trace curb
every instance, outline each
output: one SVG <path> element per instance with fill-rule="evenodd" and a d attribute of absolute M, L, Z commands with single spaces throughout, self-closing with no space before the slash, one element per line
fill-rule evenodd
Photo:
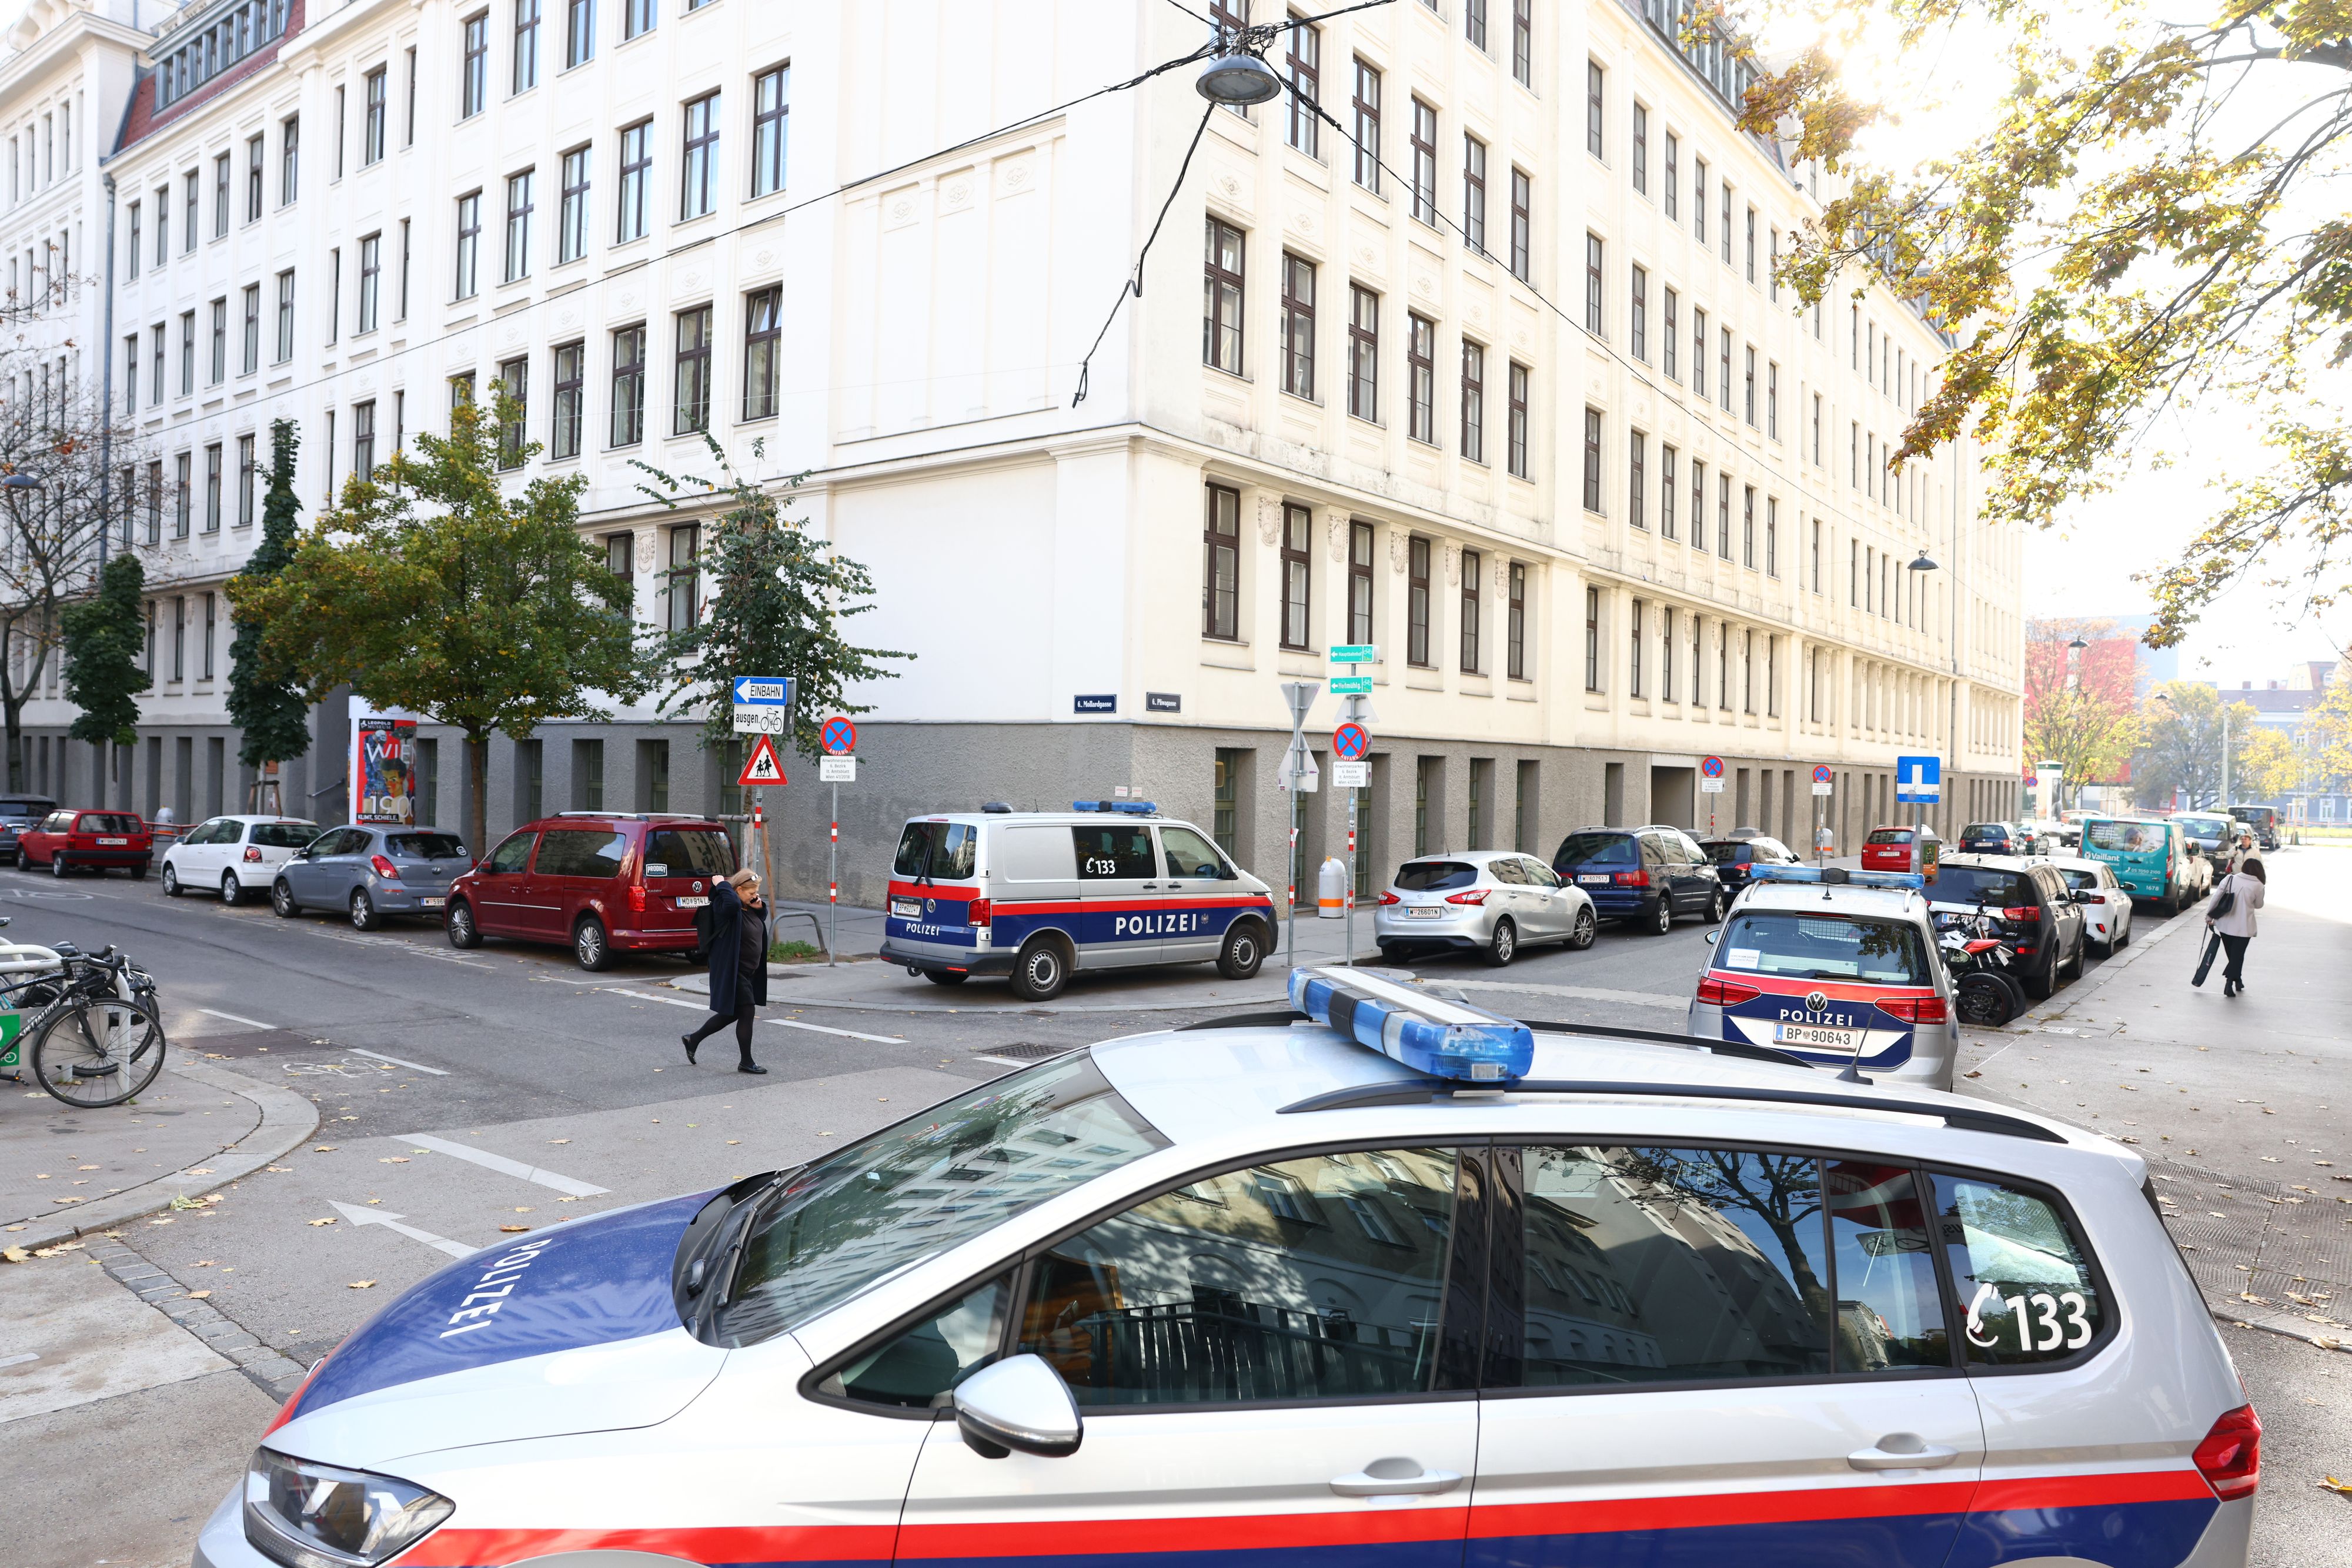
<path fill-rule="evenodd" d="M 283 1155 L 309 1138 L 318 1126 L 318 1107 L 290 1090 L 246 1078 L 231 1070 L 183 1058 L 170 1063 L 168 1070 L 211 1090 L 235 1094 L 253 1103 L 260 1113 L 258 1124 L 215 1155 L 202 1158 L 209 1172 L 203 1177 L 191 1176 L 185 1169 L 156 1177 L 134 1189 L 50 1218 L 50 1228 L 10 1235 L 10 1245 L 31 1250 L 100 1232 L 161 1211 L 183 1193 L 211 1191 L 236 1181 Z"/>
<path fill-rule="evenodd" d="M 289 1398 L 309 1373 L 303 1364 L 276 1351 L 206 1301 L 190 1297 L 178 1281 L 121 1241 L 101 1237 L 87 1247 L 86 1253 L 113 1279 L 238 1369 L 251 1382 L 278 1401 Z"/>
<path fill-rule="evenodd" d="M 2209 1310 L 2217 1322 L 2251 1331 L 2297 1340 L 2322 1350 L 2352 1354 L 2352 1341 L 2289 1325 L 2274 1319 L 2256 1320 L 2238 1317 L 2231 1312 L 2209 1302 Z"/>
<path fill-rule="evenodd" d="M 2020 1021 L 2039 1023 L 2059 1019 L 2077 1005 L 2096 996 L 2114 979 L 2141 959 L 2146 953 L 2180 929 L 2198 925 L 2194 909 L 2166 920 L 2144 940 L 2136 938 L 2124 954 L 2105 961 L 2092 982 L 2069 985 L 2048 1003 L 2036 1006 L 2021 1015 Z M 2002 1032 L 2032 1032 L 2011 1030 Z"/>

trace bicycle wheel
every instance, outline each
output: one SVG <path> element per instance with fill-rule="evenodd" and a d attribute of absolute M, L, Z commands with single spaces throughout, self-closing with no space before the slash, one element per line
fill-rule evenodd
<path fill-rule="evenodd" d="M 160 1019 L 142 1003 L 109 997 L 68 1001 L 37 1023 L 30 1058 L 36 1078 L 54 1098 L 79 1108 L 101 1108 L 120 1104 L 143 1091 L 155 1078 L 163 1063 L 166 1043 Z"/>

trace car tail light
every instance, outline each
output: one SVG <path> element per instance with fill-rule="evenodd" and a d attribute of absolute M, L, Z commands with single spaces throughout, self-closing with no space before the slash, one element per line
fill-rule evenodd
<path fill-rule="evenodd" d="M 391 881 L 398 881 L 400 874 L 397 866 L 383 854 L 377 854 L 371 857 L 371 865 L 375 873 L 381 878 Z M 248 852 L 250 858 L 258 859 L 257 852 Z"/>
<path fill-rule="evenodd" d="M 2003 920 L 2015 923 L 2038 924 L 2042 916 L 2039 905 L 2007 907 L 2000 910 L 2000 915 Z"/>
<path fill-rule="evenodd" d="M 1384 907 L 1402 904 L 1402 898 L 1394 892 L 1383 890 L 1380 895 L 1378 902 L 1379 905 Z"/>
<path fill-rule="evenodd" d="M 2253 1496 L 2259 1484 L 2261 1425 L 2254 1408 L 2247 1404 L 2222 1415 L 2193 1452 L 2193 1462 L 2220 1500 L 2234 1500 Z"/>
<path fill-rule="evenodd" d="M 647 906 L 647 893 L 642 883 L 630 885 L 627 890 L 627 905 L 632 913 L 644 913 Z"/>
<path fill-rule="evenodd" d="M 970 901 L 967 913 L 967 925 L 973 928 L 991 928 L 992 917 L 992 901 L 985 898 L 976 898 Z"/>
<path fill-rule="evenodd" d="M 1941 996 L 1927 995 L 1914 997 L 1885 997 L 1874 998 L 1874 1005 L 1885 1013 L 1916 1024 L 1944 1023 L 1948 1017 L 1947 1004 Z"/>
<path fill-rule="evenodd" d="M 1651 882 L 1646 869 L 1631 872 L 1622 872 L 1614 873 L 1613 882 L 1617 887 L 1647 887 Z"/>
<path fill-rule="evenodd" d="M 244 851 L 241 858 L 245 863 L 260 863 L 263 858 L 258 846 L 247 846 Z"/>
<path fill-rule="evenodd" d="M 1481 905 L 1486 901 L 1490 889 L 1475 889 L 1449 895 L 1444 902 L 1454 904 Z"/>
<path fill-rule="evenodd" d="M 1751 999 L 1761 994 L 1759 988 L 1719 979 L 1708 975 L 1699 981 L 1697 998 L 1700 1002 L 1722 1006 L 1734 1005 Z"/>

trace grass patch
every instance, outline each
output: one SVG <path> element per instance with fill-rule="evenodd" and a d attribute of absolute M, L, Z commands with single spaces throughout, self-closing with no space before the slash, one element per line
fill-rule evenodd
<path fill-rule="evenodd" d="M 803 962 L 824 957 L 823 948 L 805 942 L 794 940 L 771 943 L 767 956 L 771 962 Z"/>

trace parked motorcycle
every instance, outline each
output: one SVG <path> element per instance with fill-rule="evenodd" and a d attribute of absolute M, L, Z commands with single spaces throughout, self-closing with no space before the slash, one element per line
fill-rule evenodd
<path fill-rule="evenodd" d="M 1939 949 L 1953 980 L 1955 1010 L 1960 1023 L 1984 1028 L 2000 1028 L 2026 1009 L 2029 1001 L 2021 983 L 2011 972 L 2016 959 L 1991 916 L 1980 909 L 1974 913 L 1945 912 L 1937 915 Z"/>

